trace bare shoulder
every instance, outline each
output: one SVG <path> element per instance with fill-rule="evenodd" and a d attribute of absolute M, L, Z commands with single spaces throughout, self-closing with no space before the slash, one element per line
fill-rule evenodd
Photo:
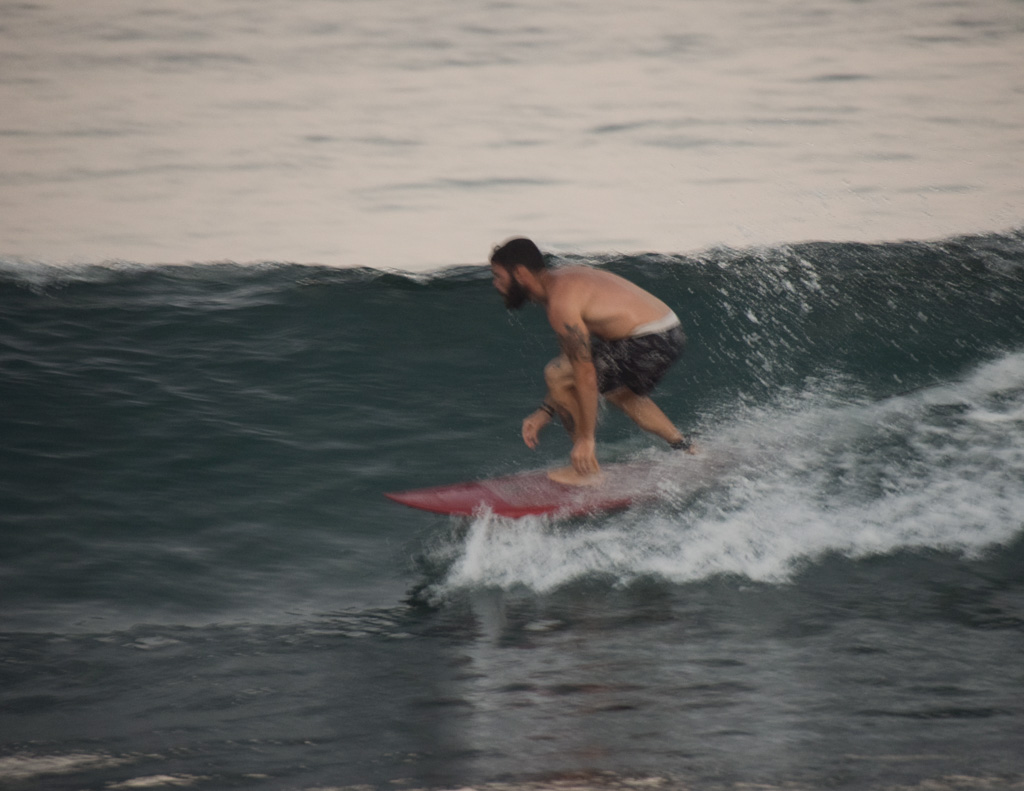
<path fill-rule="evenodd" d="M 593 303 L 609 292 L 599 270 L 583 266 L 573 266 L 555 270 L 549 282 L 547 311 L 552 324 L 558 332 L 565 321 L 581 321 L 586 325 L 585 316 L 590 313 Z"/>
<path fill-rule="evenodd" d="M 566 266 L 553 270 L 553 274 L 560 280 L 564 282 L 592 282 L 612 279 L 619 280 L 623 279 L 612 273 L 592 266 L 576 265 Z"/>
<path fill-rule="evenodd" d="M 561 328 L 563 322 L 581 320 L 582 308 L 590 301 L 592 292 L 591 283 L 583 267 L 556 269 L 549 281 L 546 308 L 549 319 L 558 332 Z"/>
<path fill-rule="evenodd" d="M 665 303 L 639 286 L 616 274 L 600 269 L 580 266 L 557 269 L 549 293 L 548 310 L 550 319 L 557 332 L 568 315 L 582 321 L 588 331 L 606 339 L 624 338 L 638 325 L 663 317 L 670 310 Z"/>
<path fill-rule="evenodd" d="M 612 295 L 626 292 L 635 293 L 643 291 L 631 281 L 609 271 L 585 266 L 572 266 L 555 270 L 555 291 L 558 298 L 569 299 L 576 299 L 582 302 L 595 295 Z"/>
<path fill-rule="evenodd" d="M 561 269 L 551 274 L 547 281 L 548 285 L 546 307 L 548 319 L 558 338 L 562 352 L 572 364 L 591 361 L 590 332 L 583 315 L 584 307 L 590 300 L 586 277 L 581 278 L 578 273 L 570 269 Z"/>
<path fill-rule="evenodd" d="M 568 298 L 572 295 L 580 295 L 598 292 L 612 291 L 625 288 L 636 288 L 630 282 L 615 274 L 596 268 L 584 266 L 571 266 L 558 269 L 553 272 L 554 276 L 552 280 L 554 290 L 558 295 Z"/>

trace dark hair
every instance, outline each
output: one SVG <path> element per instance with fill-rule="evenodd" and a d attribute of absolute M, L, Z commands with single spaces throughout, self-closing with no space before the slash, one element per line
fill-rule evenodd
<path fill-rule="evenodd" d="M 541 252 L 534 242 L 527 238 L 519 237 L 508 240 L 500 245 L 495 247 L 490 258 L 490 262 L 511 271 L 515 266 L 522 265 L 532 272 L 538 272 L 546 268 L 544 258 Z"/>

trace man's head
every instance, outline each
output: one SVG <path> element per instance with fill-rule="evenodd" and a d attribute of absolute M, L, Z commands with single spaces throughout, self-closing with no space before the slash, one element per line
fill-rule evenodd
<path fill-rule="evenodd" d="M 537 246 L 529 239 L 520 237 L 511 239 L 494 248 L 490 259 L 495 288 L 502 294 L 506 307 L 511 310 L 519 309 L 529 300 L 530 294 L 520 281 L 516 271 L 521 267 L 535 274 L 544 270 L 546 266 L 543 256 Z"/>

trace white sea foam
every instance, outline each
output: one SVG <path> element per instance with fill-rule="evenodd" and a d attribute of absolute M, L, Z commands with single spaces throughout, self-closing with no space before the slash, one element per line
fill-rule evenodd
<path fill-rule="evenodd" d="M 108 785 L 109 789 L 140 789 L 190 786 L 195 784 L 203 778 L 191 775 L 170 775 L 162 774 L 134 778 Z"/>
<path fill-rule="evenodd" d="M 81 753 L 72 753 L 45 755 L 20 753 L 0 758 L 0 780 L 9 781 L 22 781 L 43 775 L 66 774 L 117 766 L 126 763 L 129 759 L 121 758 L 103 754 Z"/>
<path fill-rule="evenodd" d="M 1024 353 L 1015 353 L 985 365 L 962 381 L 872 403 L 840 402 L 833 387 L 822 385 L 811 395 L 794 396 L 772 406 L 753 409 L 722 424 L 708 439 L 708 446 L 729 447 L 745 461 L 695 499 L 652 510 L 632 510 L 585 525 L 561 525 L 541 519 L 507 520 L 485 514 L 472 523 L 442 587 L 446 590 L 480 586 L 548 591 L 579 578 L 598 575 L 622 584 L 649 574 L 682 584 L 718 575 L 738 575 L 761 582 L 786 582 L 799 569 L 829 553 L 861 558 L 904 550 L 940 550 L 976 556 L 1014 539 L 1024 528 Z"/>

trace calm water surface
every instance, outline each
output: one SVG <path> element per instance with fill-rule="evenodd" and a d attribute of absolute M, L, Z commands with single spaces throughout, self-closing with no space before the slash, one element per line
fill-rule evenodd
<path fill-rule="evenodd" d="M 52 261 L 286 261 L 420 270 L 479 261 L 497 240 L 524 232 L 561 251 L 686 252 L 711 246 L 825 240 L 934 239 L 965 232 L 1006 230 L 1022 223 L 1024 6 L 1017 0 L 909 0 L 900 3 L 790 0 L 608 3 L 310 0 L 282 3 L 93 0 L 88 3 L 5 3 L 0 31 L 0 254 Z"/>

